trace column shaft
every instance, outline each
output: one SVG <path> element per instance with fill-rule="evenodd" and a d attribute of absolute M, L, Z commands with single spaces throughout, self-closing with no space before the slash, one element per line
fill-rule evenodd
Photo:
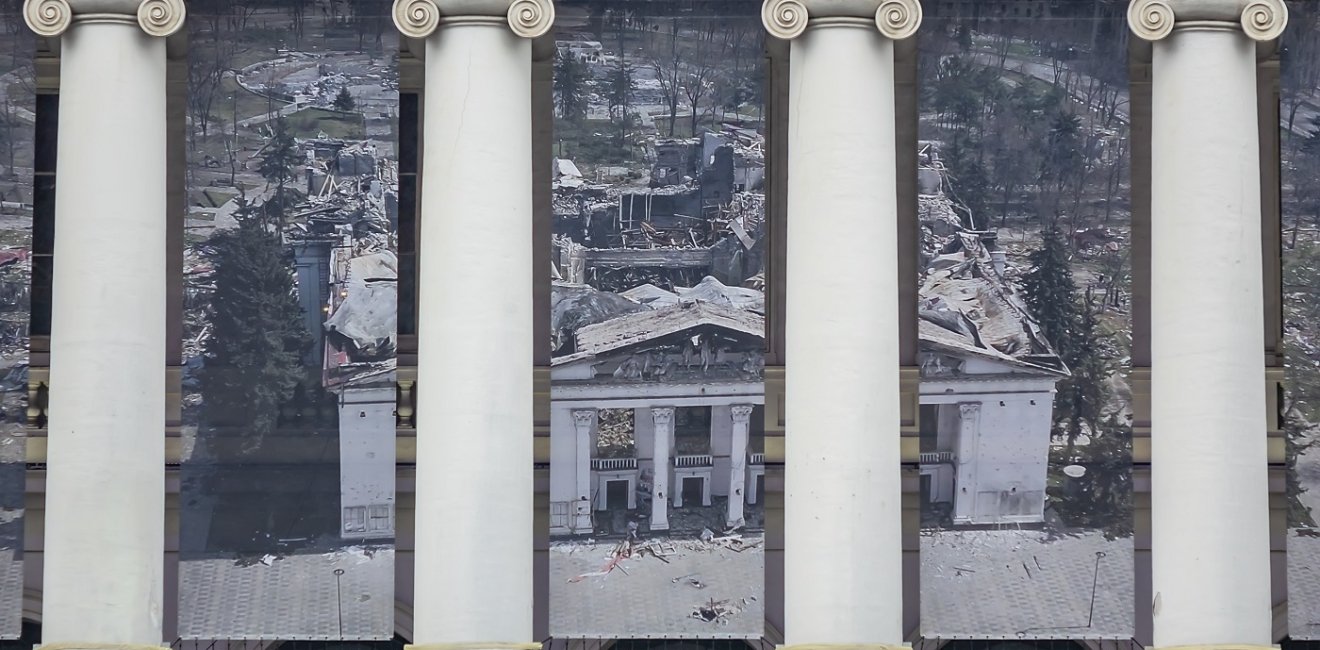
<path fill-rule="evenodd" d="M 533 589 L 531 544 L 533 540 L 533 379 L 531 123 L 531 42 L 514 35 L 502 20 L 444 23 L 426 39 L 425 137 L 420 245 L 418 399 L 417 451 L 415 583 L 415 644 L 532 639 Z"/>
<path fill-rule="evenodd" d="M 146 35 L 134 21 L 74 24 L 62 37 L 56 235 L 51 338 L 50 407 L 46 495 L 43 614 L 43 643 L 90 642 L 109 644 L 160 644 L 162 637 L 166 311 L 166 41 Z"/>
<path fill-rule="evenodd" d="M 668 515 L 670 486 L 669 482 L 671 471 L 670 451 L 673 435 L 673 417 L 674 409 L 670 407 L 656 407 L 651 409 L 654 425 L 652 497 L 650 527 L 652 531 L 669 530 Z"/>
<path fill-rule="evenodd" d="M 731 408 L 732 418 L 732 428 L 726 525 L 732 527 L 744 525 L 744 489 L 746 481 L 746 465 L 750 417 L 752 410 L 751 405 L 736 405 Z"/>
<path fill-rule="evenodd" d="M 597 413 L 593 408 L 573 411 L 576 437 L 576 463 L 575 474 L 577 492 L 574 507 L 573 533 L 577 534 L 592 533 L 592 513 L 594 506 L 591 500 L 591 433 L 597 419 Z"/>
<path fill-rule="evenodd" d="M 1259 169 L 1255 72 L 1256 44 L 1237 30 L 1186 27 L 1153 44 L 1152 226 L 1151 230 L 1152 502 L 1152 563 L 1155 646 L 1213 643 L 1268 644 L 1272 643 L 1265 398 L 1263 376 L 1263 312 Z"/>
<path fill-rule="evenodd" d="M 785 632 L 787 643 L 902 643 L 901 499 L 899 443 L 899 360 L 893 42 L 865 21 L 822 22 L 810 24 L 791 46 L 788 209 L 786 281 Z"/>

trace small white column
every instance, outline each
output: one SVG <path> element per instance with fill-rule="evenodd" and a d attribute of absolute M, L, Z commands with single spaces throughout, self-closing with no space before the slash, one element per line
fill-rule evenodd
<path fill-rule="evenodd" d="M 654 426 L 652 494 L 650 528 L 653 531 L 669 530 L 668 509 L 669 505 L 667 497 L 670 490 L 669 481 L 671 473 L 670 460 L 670 450 L 673 438 L 673 407 L 652 407 L 650 411 L 653 419 Z"/>
<path fill-rule="evenodd" d="M 1129 25 L 1136 36 L 1152 42 L 1151 308 L 1152 428 L 1151 520 L 1154 645 L 1161 646 L 1242 644 L 1266 646 L 1272 643 L 1271 588 L 1264 359 L 1261 205 L 1256 72 L 1258 42 L 1277 39 L 1288 21 L 1283 0 L 1138 0 L 1129 7 Z M 1205 269 L 1213 269 L 1213 284 L 1207 287 Z"/>
<path fill-rule="evenodd" d="M 771 36 L 790 40 L 789 139 L 786 265 L 786 427 L 784 591 L 784 637 L 788 644 L 900 644 L 904 641 L 900 478 L 899 289 L 895 110 L 894 41 L 914 35 L 922 19 L 919 0 L 765 0 L 762 22 Z M 833 260 L 847 260 L 847 272 L 841 272 Z"/>
<path fill-rule="evenodd" d="M 421 186 L 419 284 L 415 546 L 414 645 L 524 645 L 533 638 L 533 458 L 533 282 L 535 277 L 532 229 L 531 39 L 549 32 L 555 15 L 551 0 L 395 0 L 394 24 L 425 57 L 423 158 Z"/>
<path fill-rule="evenodd" d="M 597 422 L 597 411 L 593 409 L 573 410 L 574 423 L 576 434 L 576 464 L 575 471 L 577 492 L 574 507 L 573 533 L 578 534 L 592 533 L 594 529 L 592 518 L 593 504 L 591 498 L 591 471 L 592 431 Z"/>
<path fill-rule="evenodd" d="M 43 643 L 89 647 L 158 645 L 162 642 L 163 592 L 165 380 L 167 273 L 166 252 L 166 134 L 166 38 L 181 28 L 185 10 L 182 0 L 27 0 L 24 9 L 27 25 L 41 37 L 59 37 L 61 55 L 57 208 L 52 317 L 43 594 Z"/>
<path fill-rule="evenodd" d="M 732 424 L 728 500 L 726 526 L 732 528 L 744 525 L 744 488 L 746 481 L 746 469 L 750 416 L 753 410 L 752 405 L 735 405 L 731 407 Z"/>
<path fill-rule="evenodd" d="M 979 424 L 982 402 L 965 402 L 957 404 L 958 414 L 958 425 L 956 445 L 958 474 L 955 481 L 957 491 L 954 497 L 954 511 L 953 515 L 955 523 L 969 523 L 975 518 L 976 494 L 978 486 L 977 462 L 979 439 Z M 942 406 L 941 411 L 950 407 Z"/>

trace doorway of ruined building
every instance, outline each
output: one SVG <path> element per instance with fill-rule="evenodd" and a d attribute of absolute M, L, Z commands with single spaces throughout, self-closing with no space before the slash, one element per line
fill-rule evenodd
<path fill-rule="evenodd" d="M 704 483 L 705 479 L 702 477 L 683 477 L 682 482 L 681 503 L 691 506 L 703 506 Z"/>
<path fill-rule="evenodd" d="M 765 478 L 764 474 L 756 475 L 753 497 L 750 503 L 755 504 L 764 502 Z"/>
<path fill-rule="evenodd" d="M 605 501 L 606 509 L 610 511 L 627 510 L 629 505 L 629 494 L 630 482 L 627 480 L 608 480 L 606 483 L 606 497 Z"/>

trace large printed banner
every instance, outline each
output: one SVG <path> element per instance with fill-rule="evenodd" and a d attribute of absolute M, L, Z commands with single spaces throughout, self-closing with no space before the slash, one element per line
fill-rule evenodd
<path fill-rule="evenodd" d="M 1127 176 L 1128 126 L 1125 3 L 982 3 L 930 3 L 920 38 L 919 256 L 920 502 L 921 636 L 928 640 L 963 638 L 1130 640 L 1134 631 L 1130 389 L 1127 374 L 1130 339 L 1130 219 Z"/>
<path fill-rule="evenodd" d="M 550 522 L 550 634 L 556 638 L 762 637 L 765 619 L 763 409 L 765 199 L 764 190 L 763 40 L 755 2 L 747 10 L 711 18 L 677 13 L 679 3 L 651 3 L 645 16 L 631 11 L 629 2 L 599 7 L 560 5 L 555 68 L 554 250 Z"/>
<path fill-rule="evenodd" d="M 1317 201 L 1320 197 L 1320 117 L 1316 110 L 1315 92 L 1320 81 L 1320 31 L 1317 27 L 1320 8 L 1309 2 L 1289 2 L 1290 19 L 1279 47 L 1288 54 L 1280 58 L 1280 134 L 1282 203 L 1281 239 L 1285 381 L 1280 408 L 1280 424 L 1286 437 L 1288 521 L 1287 552 L 1288 636 L 1295 641 L 1320 641 L 1320 508 L 1320 428 L 1320 345 L 1316 336 L 1320 315 L 1320 241 L 1316 228 Z"/>
<path fill-rule="evenodd" d="M 21 635 L 23 580 L 23 525 L 26 459 L 25 449 L 28 394 L 29 324 L 32 276 L 35 134 L 35 79 L 33 63 L 35 41 L 16 8 L 9 2 L 0 9 L 0 639 L 16 639 Z"/>
<path fill-rule="evenodd" d="M 179 635 L 184 639 L 391 639 L 394 629 L 395 443 L 397 280 L 397 194 L 398 42 L 385 1 L 305 2 L 218 3 L 190 12 L 187 247 L 184 255 L 185 421 L 181 495 Z"/>

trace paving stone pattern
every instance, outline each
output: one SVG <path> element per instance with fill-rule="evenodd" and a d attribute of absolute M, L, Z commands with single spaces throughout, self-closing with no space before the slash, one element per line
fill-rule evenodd
<path fill-rule="evenodd" d="M 921 630 L 924 637 L 1088 638 L 1131 637 L 1134 627 L 1134 590 L 1133 547 L 1131 537 L 1107 541 L 1099 531 L 1058 537 L 1055 533 L 1038 530 L 991 530 L 957 531 L 923 531 L 921 541 Z M 1092 608 L 1092 583 L 1096 584 L 1093 615 Z"/>
<path fill-rule="evenodd" d="M 617 541 L 552 543 L 550 550 L 550 634 L 556 637 L 583 638 L 638 638 L 648 636 L 722 638 L 753 638 L 762 636 L 764 628 L 764 545 L 738 552 L 723 547 L 707 548 L 700 542 L 674 540 L 678 553 L 666 564 L 650 555 L 623 560 L 616 569 L 604 576 L 591 576 L 572 584 L 568 580 L 578 575 L 601 571 Z M 711 600 L 726 601 L 739 612 L 711 623 L 691 616 L 697 607 Z M 743 539 L 752 544 L 759 536 L 745 535 Z M 701 587 L 692 585 L 694 579 Z"/>
<path fill-rule="evenodd" d="M 261 563 L 241 567 L 232 559 L 190 559 L 180 562 L 180 636 L 184 638 L 217 639 L 240 639 L 244 638 L 388 640 L 394 635 L 394 550 L 376 548 L 369 557 L 361 548 L 350 548 L 327 554 L 292 555 L 272 560 L 269 567 Z M 335 570 L 343 569 L 337 592 Z"/>
<path fill-rule="evenodd" d="M 21 560 L 16 559 L 14 550 L 0 548 L 0 639 L 16 639 L 21 633 L 23 578 L 23 564 Z"/>

